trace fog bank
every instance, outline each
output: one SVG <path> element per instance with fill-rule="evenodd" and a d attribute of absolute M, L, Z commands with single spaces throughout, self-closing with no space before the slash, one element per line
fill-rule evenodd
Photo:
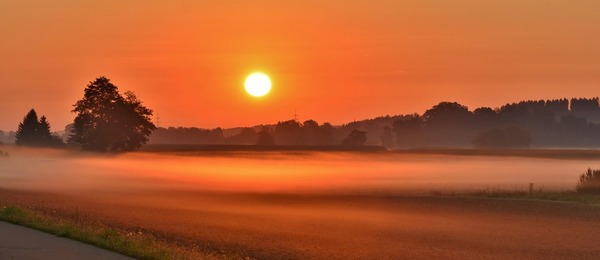
<path fill-rule="evenodd" d="M 529 183 L 535 183 L 536 188 L 553 189 L 572 189 L 578 177 L 587 167 L 594 167 L 596 162 L 590 159 L 572 160 L 550 159 L 541 158 L 415 154 L 319 152 L 228 152 L 187 154 L 183 155 L 162 153 L 132 153 L 117 155 L 82 154 L 71 151 L 1 147 L 10 153 L 10 157 L 0 159 L 0 188 L 52 191 L 90 191 L 176 189 L 202 191 L 268 192 L 320 192 L 329 191 L 352 192 L 427 192 L 435 190 L 492 189 L 527 189 Z"/>

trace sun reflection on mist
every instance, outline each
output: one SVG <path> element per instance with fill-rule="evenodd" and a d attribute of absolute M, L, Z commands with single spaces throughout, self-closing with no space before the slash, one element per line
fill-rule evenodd
<path fill-rule="evenodd" d="M 21 149 L 10 152 L 15 155 L 0 165 L 2 185 L 54 189 L 90 189 L 175 188 L 205 190 L 238 191 L 312 191 L 341 189 L 354 190 L 382 189 L 389 190 L 426 190 L 443 188 L 450 189 L 500 187 L 512 188 L 534 182 L 547 187 L 571 187 L 582 165 L 589 165 L 580 161 L 565 161 L 546 159 L 518 158 L 461 157 L 440 155 L 372 154 L 307 152 L 302 155 L 276 152 L 264 153 L 237 153 L 229 152 L 201 155 L 185 155 L 142 153 L 133 153 L 116 156 L 75 155 L 65 152 Z"/>

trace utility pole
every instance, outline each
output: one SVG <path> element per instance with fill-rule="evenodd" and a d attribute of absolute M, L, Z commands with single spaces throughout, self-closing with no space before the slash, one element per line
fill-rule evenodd
<path fill-rule="evenodd" d="M 297 111 L 295 109 L 294 113 L 293 117 L 294 115 L 294 121 L 297 121 L 298 119 Z"/>
<path fill-rule="evenodd" d="M 160 118 L 158 113 L 157 112 L 155 120 L 156 122 L 156 126 L 157 128 L 160 127 Z"/>

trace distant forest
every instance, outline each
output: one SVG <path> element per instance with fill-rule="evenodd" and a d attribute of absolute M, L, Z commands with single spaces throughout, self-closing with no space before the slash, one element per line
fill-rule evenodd
<path fill-rule="evenodd" d="M 471 110 L 457 102 L 442 102 L 427 110 L 422 114 L 411 114 L 381 117 L 353 122 L 339 126 L 308 120 L 301 122 L 294 120 L 283 121 L 276 124 L 226 129 L 207 129 L 179 127 L 159 128 L 152 132 L 148 144 L 196 144 L 217 145 L 221 144 L 244 145 L 344 145 L 354 146 L 369 145 L 380 145 L 392 149 L 402 149 L 436 147 L 514 148 L 543 147 L 600 147 L 600 106 L 598 98 L 575 98 L 570 100 L 566 99 L 529 101 L 507 104 L 498 108 L 482 107 Z M 10 143 L 14 142 L 15 132 L 0 132 L 0 142 Z M 70 124 L 61 138 L 67 139 L 72 129 Z"/>
<path fill-rule="evenodd" d="M 264 125 L 227 130 L 234 134 L 224 135 L 225 130 L 218 128 L 210 130 L 206 129 L 177 127 L 159 128 L 151 134 L 149 144 L 229 144 L 292 145 L 381 145 L 391 149 L 434 147 L 516 148 L 539 147 L 600 147 L 600 106 L 598 98 L 575 98 L 570 100 L 566 99 L 529 101 L 507 104 L 498 108 L 482 107 L 472 110 L 456 102 L 442 102 L 420 114 L 386 116 L 354 122 L 339 126 L 333 126 L 328 123 L 320 124 L 313 120 L 301 122 L 294 120 L 283 121 L 273 125 Z"/>

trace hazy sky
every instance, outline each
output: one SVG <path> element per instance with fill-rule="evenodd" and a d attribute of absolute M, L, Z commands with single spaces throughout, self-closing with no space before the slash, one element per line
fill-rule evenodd
<path fill-rule="evenodd" d="M 40 1 L 2 0 L 0 4 L 0 130 L 14 130 L 31 107 L 47 116 L 55 131 L 60 130 L 73 119 L 72 104 L 82 97 L 84 87 L 98 76 L 107 76 L 122 91 L 133 89 L 148 107 L 159 113 L 162 126 L 195 126 L 204 128 L 246 126 L 292 119 L 296 110 L 300 120 L 312 119 L 335 124 L 389 114 L 420 113 L 440 101 L 456 101 L 473 109 L 480 106 L 496 106 L 525 99 L 542 99 L 566 97 L 594 97 L 600 94 L 600 0 L 529 1 L 525 0 L 490 0 L 404 1 L 400 0 L 340 1 L 314 0 L 283 1 L 279 0 L 161 1 L 76 1 L 66 0 Z M 263 71 L 273 78 L 273 90 L 269 95 L 258 99 L 247 95 L 242 88 L 245 75 L 257 70 Z"/>

